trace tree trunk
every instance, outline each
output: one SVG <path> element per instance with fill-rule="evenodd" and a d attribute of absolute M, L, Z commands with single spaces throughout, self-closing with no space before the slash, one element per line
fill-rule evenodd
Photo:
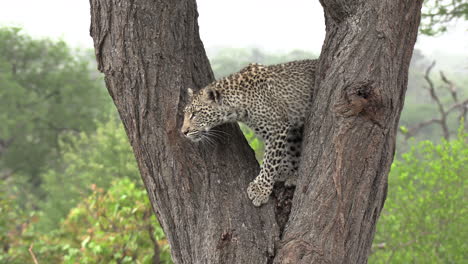
<path fill-rule="evenodd" d="M 418 29 L 422 1 L 404 0 L 345 1 L 341 0 L 320 0 L 325 11 L 326 27 L 326 37 L 322 50 L 316 80 L 317 91 L 305 135 L 306 140 L 300 170 L 300 176 L 288 224 L 283 235 L 283 242 L 275 259 L 275 263 L 366 263 L 375 231 L 375 227 L 386 197 L 388 172 L 394 156 L 396 132 L 407 86 L 408 69 Z"/>
<path fill-rule="evenodd" d="M 154 210 L 168 238 L 174 263 L 366 263 L 377 220 L 385 199 L 388 171 L 393 158 L 396 130 L 407 84 L 407 74 L 420 16 L 421 1 L 402 0 L 368 1 L 320 0 L 325 9 L 327 33 L 321 56 L 316 85 L 318 89 L 305 134 L 306 138 L 301 166 L 299 183 L 294 194 L 291 213 L 288 219 L 288 191 L 279 186 L 270 202 L 259 208 L 254 207 L 247 197 L 245 189 L 259 171 L 254 155 L 236 125 L 226 125 L 223 129 L 230 135 L 213 146 L 194 144 L 185 139 L 179 131 L 183 119 L 182 110 L 186 102 L 187 87 L 200 88 L 214 80 L 198 31 L 196 5 L 195 0 L 175 1 L 151 0 L 129 1 L 105 0 L 90 0 L 92 20 L 91 29 L 99 70 L 104 73 L 107 86 L 126 129 Z"/>
<path fill-rule="evenodd" d="M 215 80 L 198 33 L 196 1 L 141 1 L 91 0 L 92 20 L 91 29 L 99 70 L 105 74 L 106 84 L 118 110 L 133 148 L 141 174 L 155 212 L 167 236 L 172 249 L 174 263 L 255 263 L 264 262 L 272 252 L 279 233 L 276 223 L 272 204 L 259 209 L 252 206 L 245 192 L 246 187 L 258 172 L 258 165 L 252 152 L 236 125 L 226 126 L 226 130 L 231 136 L 213 146 L 205 146 L 194 144 L 185 139 L 179 131 L 183 120 L 182 110 L 186 103 L 186 88 L 191 87 L 199 88 Z"/>

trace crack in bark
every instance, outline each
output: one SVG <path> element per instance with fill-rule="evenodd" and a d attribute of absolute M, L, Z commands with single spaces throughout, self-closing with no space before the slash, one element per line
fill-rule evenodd
<path fill-rule="evenodd" d="M 280 232 L 279 234 L 279 238 L 282 239 L 284 230 L 288 221 L 291 210 L 292 202 L 294 194 L 296 187 L 286 187 L 283 182 L 276 182 L 274 188 L 272 195 L 275 199 L 275 215 L 277 223 L 279 227 Z"/>

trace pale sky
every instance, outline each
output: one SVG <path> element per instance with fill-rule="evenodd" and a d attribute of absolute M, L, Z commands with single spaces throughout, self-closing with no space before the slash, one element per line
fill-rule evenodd
<path fill-rule="evenodd" d="M 324 22 L 322 9 L 318 1 L 310 0 L 293 0 L 287 1 L 277 0 L 198 0 L 200 34 L 206 48 L 215 47 L 255 47 L 264 49 L 271 52 L 281 52 L 296 49 L 309 50 L 319 55 L 324 36 Z M 89 35 L 90 12 L 88 0 L 2 0 L 0 7 L 0 26 L 22 26 L 26 32 L 36 37 L 43 37 L 62 38 L 74 47 L 92 48 L 92 40 Z M 468 22 L 460 22 L 446 33 L 438 37 L 430 37 L 420 36 L 415 47 L 421 49 L 426 56 L 442 51 L 451 54 L 468 55 Z"/>

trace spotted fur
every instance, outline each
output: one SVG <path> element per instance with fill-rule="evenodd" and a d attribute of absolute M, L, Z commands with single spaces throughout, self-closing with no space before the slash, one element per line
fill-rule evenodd
<path fill-rule="evenodd" d="M 248 196 L 255 206 L 259 206 L 267 202 L 275 181 L 285 181 L 285 185 L 295 185 L 301 149 L 303 127 L 306 114 L 311 104 L 315 78 L 316 60 L 302 60 L 277 65 L 265 66 L 258 64 L 251 64 L 240 71 L 218 81 L 213 82 L 195 94 L 189 89 L 190 102 L 184 110 L 184 120 L 181 132 L 192 141 L 199 141 L 207 136 L 214 127 L 227 122 L 242 122 L 246 124 L 265 140 L 265 151 L 264 158 L 260 173 L 249 185 L 247 189 Z"/>

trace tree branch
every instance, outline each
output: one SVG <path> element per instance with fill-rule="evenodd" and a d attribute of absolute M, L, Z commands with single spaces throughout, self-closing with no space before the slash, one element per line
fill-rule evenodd
<path fill-rule="evenodd" d="M 458 103 L 457 92 L 454 83 L 447 78 L 443 72 L 444 71 L 440 71 L 440 74 L 442 81 L 448 85 L 447 88 L 451 94 L 452 98 L 455 103 Z"/>
<path fill-rule="evenodd" d="M 419 132 L 423 128 L 429 125 L 433 124 L 437 124 L 441 126 L 443 133 L 444 138 L 449 141 L 450 135 L 450 131 L 449 131 L 447 118 L 450 113 L 457 109 L 461 109 L 459 118 L 460 122 L 464 119 L 466 122 L 466 117 L 468 109 L 468 99 L 461 102 L 459 102 L 457 91 L 453 82 L 448 79 L 442 71 L 440 71 L 440 75 L 442 80 L 446 85 L 448 91 L 449 91 L 454 102 L 452 105 L 448 106 L 448 109 L 446 110 L 439 97 L 435 90 L 435 86 L 430 76 L 431 71 L 435 65 L 435 61 L 433 61 L 430 66 L 429 65 L 425 72 L 424 78 L 428 84 L 428 90 L 430 94 L 432 100 L 437 104 L 440 117 L 438 118 L 434 118 L 418 123 L 410 128 L 406 131 L 403 131 L 400 127 L 400 131 L 405 134 L 405 139 L 411 138 Z"/>
<path fill-rule="evenodd" d="M 419 123 L 416 125 L 410 128 L 406 131 L 400 128 L 400 131 L 405 134 L 405 139 L 408 139 L 412 137 L 417 133 L 419 132 L 419 130 L 423 128 L 432 124 L 436 123 L 440 124 L 442 122 L 441 120 L 437 118 L 433 118 Z"/>
<path fill-rule="evenodd" d="M 443 105 L 440 100 L 435 90 L 435 87 L 433 82 L 430 77 L 430 73 L 436 63 L 434 60 L 429 67 L 426 69 L 424 77 L 429 86 L 427 89 L 428 89 L 431 97 L 433 101 L 437 104 L 439 111 L 443 116 L 445 112 Z"/>
<path fill-rule="evenodd" d="M 33 249 L 33 244 L 31 244 L 28 250 L 30 254 L 32 259 L 33 259 L 34 264 L 39 264 L 37 259 L 32 249 Z"/>
<path fill-rule="evenodd" d="M 442 104 L 435 90 L 434 84 L 433 83 L 429 76 L 432 69 L 435 65 L 435 61 L 433 61 L 433 62 L 427 69 L 424 78 L 427 82 L 429 85 L 429 90 L 432 100 L 436 102 L 440 115 L 440 120 L 439 124 L 440 124 L 443 131 L 443 135 L 446 140 L 448 140 L 450 136 L 447 122 L 446 117 L 446 113 Z"/>

